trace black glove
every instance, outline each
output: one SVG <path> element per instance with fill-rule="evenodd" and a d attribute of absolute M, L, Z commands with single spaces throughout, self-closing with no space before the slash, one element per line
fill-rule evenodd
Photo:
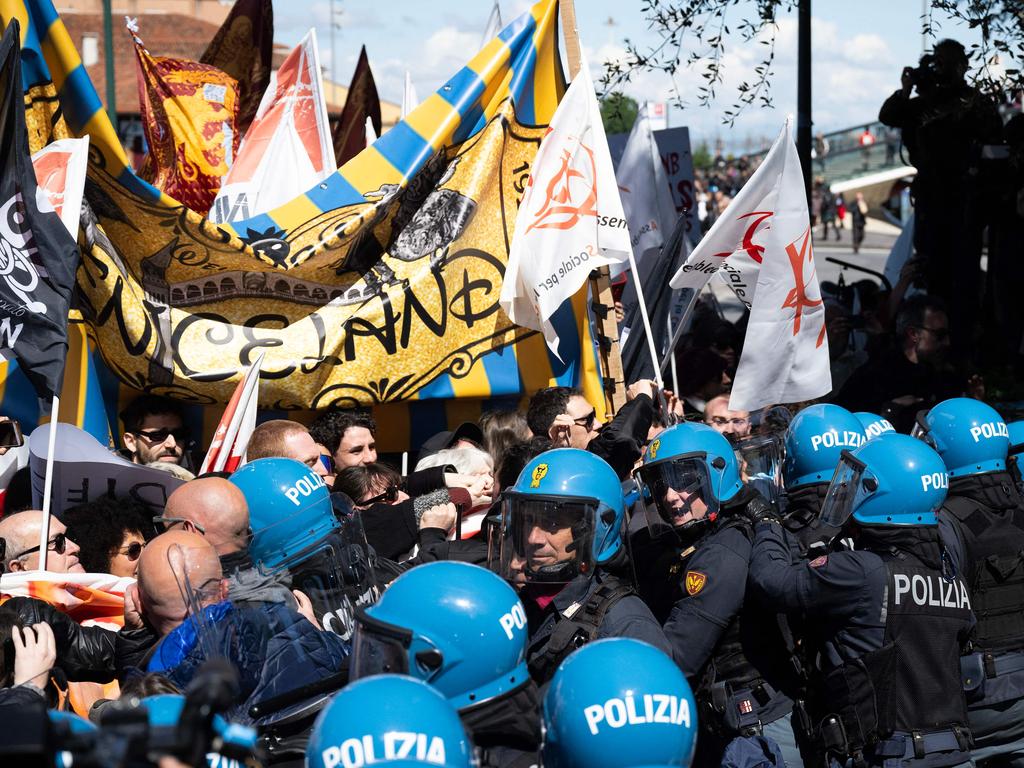
<path fill-rule="evenodd" d="M 745 506 L 744 515 L 753 525 L 764 522 L 781 524 L 781 516 L 777 507 L 774 503 L 770 502 L 759 495 L 758 495 Z"/>

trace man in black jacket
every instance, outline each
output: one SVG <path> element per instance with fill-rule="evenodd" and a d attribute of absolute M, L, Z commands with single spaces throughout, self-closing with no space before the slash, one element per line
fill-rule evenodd
<path fill-rule="evenodd" d="M 526 418 L 533 435 L 550 437 L 554 448 L 569 447 L 587 450 L 601 457 L 614 468 L 621 481 L 629 477 L 647 439 L 655 414 L 656 384 L 650 380 L 638 380 L 627 389 L 627 402 L 606 426 L 598 417 L 596 411 L 579 389 L 567 387 L 553 387 L 540 390 L 531 398 Z"/>

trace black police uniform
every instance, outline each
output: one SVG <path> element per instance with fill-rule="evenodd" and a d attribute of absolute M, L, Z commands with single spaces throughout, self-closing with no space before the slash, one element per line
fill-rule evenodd
<path fill-rule="evenodd" d="M 963 579 L 968 585 L 977 622 L 972 638 L 971 653 L 962 660 L 964 683 L 967 695 L 969 719 L 975 742 L 972 755 L 979 764 L 997 756 L 1001 763 L 1024 765 L 1024 503 L 1009 472 L 997 472 L 951 479 L 949 495 L 939 513 L 940 531 Z"/>
<path fill-rule="evenodd" d="M 541 598 L 525 593 L 521 595 L 528 619 L 529 639 L 527 659 L 531 675 L 540 686 L 551 680 L 558 665 L 573 651 L 592 640 L 616 637 L 626 637 L 644 641 L 671 655 L 671 649 L 662 629 L 645 603 L 641 600 L 628 580 L 603 568 L 597 568 L 593 575 L 578 575 L 553 597 Z"/>
<path fill-rule="evenodd" d="M 793 703 L 783 691 L 795 688 L 795 674 L 779 626 L 785 619 L 744 598 L 753 534 L 746 515 L 769 511 L 768 501 L 747 485 L 735 497 L 724 505 L 716 522 L 682 559 L 678 579 L 680 598 L 673 608 L 664 627 L 678 665 L 693 684 L 699 708 L 701 732 L 694 766 L 718 766 L 727 743 L 736 736 L 763 733 L 775 738 L 790 764 L 799 761 L 788 717 Z M 765 733 L 764 726 L 775 723 L 775 727 Z"/>
<path fill-rule="evenodd" d="M 780 610 L 807 614 L 820 668 L 819 697 L 832 711 L 818 726 L 823 746 L 841 763 L 850 758 L 855 766 L 921 766 L 937 768 L 969 762 L 970 735 L 959 671 L 959 658 L 974 623 L 967 586 L 956 576 L 943 572 L 943 552 L 936 528 L 862 526 L 858 540 L 859 551 L 831 552 L 807 563 L 792 564 L 782 528 L 775 522 L 758 523 L 749 575 L 751 588 Z"/>

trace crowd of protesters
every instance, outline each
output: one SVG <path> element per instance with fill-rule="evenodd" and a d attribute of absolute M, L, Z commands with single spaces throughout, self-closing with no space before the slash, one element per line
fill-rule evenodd
<path fill-rule="evenodd" d="M 71 754 L 82 745 L 59 719 L 35 741 L 12 737 L 37 711 L 70 712 L 119 734 L 89 760 L 128 765 L 117 744 L 167 766 L 226 765 L 231 758 L 330 767 L 393 763 L 455 766 L 798 766 L 804 764 L 934 768 L 1019 761 L 1024 749 L 1024 502 L 1014 456 L 1024 439 L 986 400 L 986 383 L 954 341 L 972 335 L 971 315 L 950 310 L 927 235 L 891 289 L 870 281 L 822 285 L 833 390 L 818 402 L 780 403 L 752 412 L 730 408 L 730 390 L 743 350 L 747 315 L 730 322 L 708 295 L 701 299 L 675 352 L 676 380 L 628 382 L 615 415 L 570 386 L 540 389 L 517 409 L 491 410 L 423 442 L 406 472 L 378 449 L 379 428 L 369 410 L 328 408 L 307 422 L 262 418 L 247 441 L 244 465 L 232 472 L 198 472 L 206 448 L 177 401 L 143 393 L 121 412 L 117 451 L 129 462 L 169 473 L 175 482 L 163 506 L 104 495 L 46 517 L 33 503 L 30 468 L 7 478 L 0 522 L 0 713 L 8 727 L 0 755 Z M 38 577 L 44 553 L 47 573 L 73 595 L 84 574 L 108 575 L 123 609 L 114 628 L 76 620 L 66 601 L 56 608 Z M 752 160 L 717 157 L 696 177 L 696 201 L 705 232 L 755 170 Z M 838 233 L 845 203 L 818 181 L 813 212 L 824 238 Z M 851 204 L 855 249 L 862 242 L 866 205 L 859 194 Z M 253 730 L 253 744 L 212 721 L 214 712 Z M 139 702 L 148 702 L 147 729 L 128 739 Z M 946 209 L 926 196 L 927 217 Z"/>

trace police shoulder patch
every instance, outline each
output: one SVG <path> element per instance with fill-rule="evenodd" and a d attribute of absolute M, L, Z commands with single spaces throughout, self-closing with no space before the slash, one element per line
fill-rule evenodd
<path fill-rule="evenodd" d="M 701 572 L 695 571 L 687 571 L 685 578 L 685 587 L 689 596 L 694 596 L 701 592 L 707 581 L 707 576 Z"/>

